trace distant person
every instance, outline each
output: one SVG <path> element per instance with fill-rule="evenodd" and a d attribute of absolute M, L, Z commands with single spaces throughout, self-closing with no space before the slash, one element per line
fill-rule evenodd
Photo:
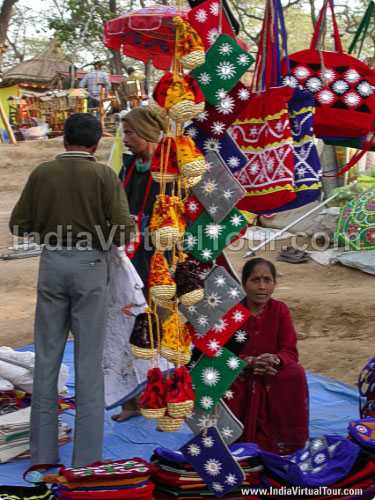
<path fill-rule="evenodd" d="M 98 61 L 94 63 L 94 70 L 91 72 L 86 74 L 79 84 L 79 87 L 83 88 L 87 88 L 89 95 L 87 106 L 89 108 L 95 108 L 99 107 L 100 100 L 101 94 L 101 90 L 104 86 L 104 98 L 106 98 L 110 89 L 110 84 L 109 75 L 100 69 L 106 64 L 102 61 Z"/>
<path fill-rule="evenodd" d="M 244 431 L 238 441 L 255 443 L 265 451 L 277 454 L 287 455 L 303 447 L 308 437 L 308 389 L 304 368 L 298 364 L 297 337 L 288 308 L 284 303 L 271 298 L 276 284 L 276 269 L 272 263 L 260 258 L 253 258 L 245 264 L 242 271 L 242 285 L 246 294 L 243 304 L 252 314 L 240 328 L 249 335 L 240 356 L 246 363 L 246 367 L 234 382 L 223 399 L 234 414 L 244 425 Z"/>
<path fill-rule="evenodd" d="M 35 364 L 30 429 L 31 465 L 52 464 L 59 460 L 58 443 L 58 404 L 57 379 L 69 330 L 73 334 L 76 389 L 76 411 L 72 467 L 85 466 L 101 459 L 104 427 L 104 406 L 102 360 L 105 325 L 108 306 L 108 277 L 107 250 L 112 237 L 114 244 L 119 246 L 129 242 L 135 229 L 121 184 L 111 168 L 96 162 L 94 155 L 102 134 L 102 127 L 98 119 L 88 113 L 74 113 L 64 123 L 64 145 L 66 152 L 60 154 L 53 160 L 41 164 L 32 171 L 19 200 L 12 211 L 9 223 L 11 232 L 18 236 L 26 236 L 31 233 L 39 239 L 38 243 L 45 244 L 40 260 L 35 319 Z"/>
<path fill-rule="evenodd" d="M 78 88 L 79 86 L 79 79 L 76 77 L 77 69 L 76 67 L 71 65 L 69 68 L 69 74 L 61 80 L 61 90 L 67 90 L 73 88 Z"/>
<path fill-rule="evenodd" d="M 128 67 L 126 71 L 127 71 L 128 76 L 123 78 L 120 83 L 118 90 L 118 94 L 120 99 L 120 104 L 121 110 L 127 110 L 129 104 L 131 108 L 138 106 L 142 100 L 144 96 L 144 85 L 145 75 L 137 69 L 133 67 Z"/>

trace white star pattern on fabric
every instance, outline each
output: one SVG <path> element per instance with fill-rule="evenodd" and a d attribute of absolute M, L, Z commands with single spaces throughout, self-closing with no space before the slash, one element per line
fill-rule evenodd
<path fill-rule="evenodd" d="M 247 338 L 246 332 L 242 331 L 243 330 L 238 330 L 235 334 L 235 340 L 240 343 L 246 341 L 246 336 Z"/>
<path fill-rule="evenodd" d="M 231 288 L 229 291 L 229 293 L 230 297 L 235 298 L 237 298 L 240 294 L 239 290 L 235 288 Z"/>
<path fill-rule="evenodd" d="M 220 375 L 219 371 L 214 368 L 210 367 L 205 367 L 201 374 L 201 376 L 202 382 L 206 385 L 210 386 L 211 387 L 215 386 L 220 380 Z"/>
<path fill-rule="evenodd" d="M 232 318 L 235 322 L 239 322 L 244 320 L 244 314 L 240 311 L 238 310 L 233 313 Z"/>
<path fill-rule="evenodd" d="M 350 69 L 346 71 L 343 76 L 346 81 L 350 83 L 357 83 L 360 79 L 361 77 L 359 73 L 354 69 Z"/>
<path fill-rule="evenodd" d="M 198 135 L 198 131 L 196 127 L 190 127 L 187 131 L 187 135 L 193 139 Z"/>
<path fill-rule="evenodd" d="M 195 417 L 195 413 L 193 412 L 192 412 L 185 417 L 187 419 L 193 419 Z M 191 368 L 191 365 L 190 366 Z"/>
<path fill-rule="evenodd" d="M 212 351 L 216 352 L 220 347 L 220 343 L 215 339 L 208 341 L 208 348 Z"/>
<path fill-rule="evenodd" d="M 335 93 L 341 95 L 343 94 L 348 90 L 349 86 L 344 80 L 337 80 L 337 81 L 333 83 L 332 87 Z"/>
<path fill-rule="evenodd" d="M 222 43 L 219 48 L 218 51 L 220 54 L 224 56 L 230 54 L 232 51 L 233 50 L 231 45 L 228 43 Z"/>
<path fill-rule="evenodd" d="M 219 35 L 219 32 L 217 28 L 212 28 L 207 34 L 207 39 L 209 44 L 211 45 L 215 42 Z"/>
<path fill-rule="evenodd" d="M 211 292 L 211 293 L 206 295 L 204 299 L 206 304 L 211 308 L 215 308 L 221 303 L 222 303 L 221 297 L 219 296 L 217 292 Z"/>
<path fill-rule="evenodd" d="M 198 456 L 201 452 L 200 447 L 198 445 L 194 444 L 190 444 L 188 448 L 188 453 L 193 456 Z"/>
<path fill-rule="evenodd" d="M 216 105 L 216 110 L 224 115 L 228 115 L 234 111 L 235 103 L 234 99 L 230 96 L 226 96 L 220 103 Z"/>
<path fill-rule="evenodd" d="M 334 95 L 330 90 L 326 89 L 324 90 L 323 90 L 317 94 L 317 97 L 318 101 L 324 104 L 328 104 L 332 103 L 334 99 Z"/>
<path fill-rule="evenodd" d="M 216 72 L 220 79 L 227 80 L 228 80 L 234 77 L 236 73 L 236 69 L 234 65 L 228 61 L 221 61 L 216 68 Z"/>
<path fill-rule="evenodd" d="M 370 84 L 366 81 L 363 81 L 357 85 L 357 90 L 362 97 L 367 97 L 373 94 L 373 90 Z"/>
<path fill-rule="evenodd" d="M 195 18 L 198 22 L 203 23 L 207 20 L 207 13 L 204 9 L 200 9 L 196 12 L 195 17 Z"/>
<path fill-rule="evenodd" d="M 237 479 L 235 475 L 233 474 L 228 474 L 225 478 L 225 483 L 226 483 L 231 486 L 235 485 L 237 481 Z"/>
<path fill-rule="evenodd" d="M 217 239 L 221 234 L 223 230 L 223 226 L 219 225 L 221 224 L 209 223 L 211 224 L 207 224 L 205 228 L 205 233 L 207 237 L 213 240 L 213 239 Z"/>
<path fill-rule="evenodd" d="M 206 85 L 210 83 L 212 79 L 210 75 L 206 72 L 202 72 L 198 77 L 198 80 L 201 85 Z"/>
<path fill-rule="evenodd" d="M 223 354 L 223 350 L 222 348 L 218 350 L 214 357 L 218 358 L 219 357 Z"/>
<path fill-rule="evenodd" d="M 283 84 L 287 86 L 289 86 L 293 88 L 297 87 L 298 83 L 297 79 L 293 76 L 285 76 L 283 79 Z"/>
<path fill-rule="evenodd" d="M 212 437 L 210 436 L 206 436 L 202 438 L 202 443 L 204 447 L 210 448 L 214 445 L 214 441 Z"/>
<path fill-rule="evenodd" d="M 216 180 L 210 179 L 205 180 L 200 187 L 203 193 L 209 194 L 213 194 L 213 193 L 217 188 L 217 182 L 214 181 Z"/>
<path fill-rule="evenodd" d="M 226 91 L 222 88 L 216 91 L 215 96 L 218 100 L 223 100 L 227 95 Z"/>
<path fill-rule="evenodd" d="M 219 151 L 221 148 L 221 146 L 218 140 L 216 139 L 207 139 L 204 141 L 203 148 L 206 152 L 209 151 L 214 151 L 219 152 Z"/>
<path fill-rule="evenodd" d="M 195 335 L 196 338 L 200 339 L 205 337 L 207 333 L 208 332 L 204 333 L 201 333 L 201 332 L 197 330 L 194 335 Z"/>
<path fill-rule="evenodd" d="M 232 357 L 228 359 L 226 363 L 229 368 L 233 370 L 236 370 L 239 366 L 239 359 L 234 357 Z"/>
<path fill-rule="evenodd" d="M 219 483 L 217 482 L 213 482 L 211 486 L 216 492 L 220 493 L 224 490 L 223 486 Z"/>
<path fill-rule="evenodd" d="M 224 398 L 229 400 L 232 399 L 233 399 L 234 395 L 233 391 L 229 389 L 226 391 L 225 392 L 223 396 Z"/>
<path fill-rule="evenodd" d="M 200 113 L 195 119 L 200 122 L 202 122 L 206 120 L 207 120 L 208 116 L 208 112 L 206 111 L 204 111 Z"/>
<path fill-rule="evenodd" d="M 242 66 L 248 65 L 249 63 L 249 56 L 248 56 L 245 54 L 240 54 L 237 58 L 237 63 Z"/>
<path fill-rule="evenodd" d="M 212 123 L 211 130 L 214 135 L 218 135 L 224 132 L 226 127 L 224 123 L 216 121 Z"/>
<path fill-rule="evenodd" d="M 322 83 L 320 79 L 316 77 L 313 77 L 311 78 L 305 82 L 305 85 L 307 88 L 311 93 L 315 93 L 316 92 L 322 88 Z"/>
<path fill-rule="evenodd" d="M 217 16 L 219 15 L 220 7 L 218 2 L 213 2 L 210 7 L 210 11 L 212 15 Z"/>
<path fill-rule="evenodd" d="M 197 319 L 197 320 L 199 324 L 200 325 L 204 327 L 204 326 L 208 325 L 208 320 L 207 316 L 203 315 L 200 315 Z"/>
<path fill-rule="evenodd" d="M 225 319 L 220 319 L 218 323 L 215 324 L 213 328 L 212 328 L 215 333 L 222 333 L 227 328 L 228 324 Z"/>
<path fill-rule="evenodd" d="M 212 215 L 216 214 L 219 207 L 214 205 L 212 205 L 208 207 L 207 211 L 208 211 L 210 215 Z"/>
<path fill-rule="evenodd" d="M 219 287 L 220 287 L 224 286 L 226 282 L 226 278 L 223 277 L 225 276 L 220 275 L 215 278 L 215 285 Z"/>
<path fill-rule="evenodd" d="M 313 459 L 314 462 L 318 464 L 319 464 L 323 463 L 326 459 L 325 455 L 322 453 L 318 453 L 318 455 L 317 453 Z"/>
<path fill-rule="evenodd" d="M 328 68 L 328 70 L 326 67 L 325 71 L 320 71 L 319 74 L 323 81 L 325 80 L 326 82 L 330 83 L 335 79 L 336 75 L 334 70 Z"/>
<path fill-rule="evenodd" d="M 243 222 L 240 216 L 241 215 L 235 214 L 231 217 L 230 221 L 231 225 L 236 227 L 240 225 L 241 225 L 242 221 Z"/>
<path fill-rule="evenodd" d="M 240 163 L 239 158 L 234 156 L 232 156 L 228 159 L 228 163 L 229 167 L 234 168 L 238 167 Z"/>
<path fill-rule="evenodd" d="M 192 200 L 187 205 L 187 210 L 192 213 L 194 213 L 198 210 L 199 206 L 197 202 Z"/>
<path fill-rule="evenodd" d="M 259 168 L 259 166 L 258 162 L 256 162 L 250 167 L 250 171 L 252 175 L 254 175 L 258 172 Z"/>
<path fill-rule="evenodd" d="M 193 305 L 189 306 L 188 305 L 187 309 L 190 314 L 195 314 L 196 312 L 196 307 Z"/>
<path fill-rule="evenodd" d="M 266 162 L 266 169 L 268 173 L 271 173 L 273 171 L 274 167 L 274 158 L 269 158 Z M 279 125 L 281 125 L 280 121 L 278 124 Z"/>
<path fill-rule="evenodd" d="M 208 459 L 204 465 L 204 468 L 209 475 L 215 476 L 219 475 L 222 468 L 222 463 L 218 460 L 214 458 L 210 458 L 212 459 Z"/>
<path fill-rule="evenodd" d="M 189 233 L 186 238 L 185 242 L 186 246 L 189 250 L 193 249 L 196 246 L 197 242 L 197 237 Z"/>
<path fill-rule="evenodd" d="M 248 100 L 250 96 L 250 91 L 244 88 L 241 88 L 238 92 L 238 98 L 241 100 Z"/>
<path fill-rule="evenodd" d="M 306 68 L 302 66 L 296 66 L 298 67 L 294 69 L 294 73 L 297 79 L 299 80 L 307 78 L 311 74 L 309 70 Z"/>
<path fill-rule="evenodd" d="M 209 418 L 205 417 L 201 417 L 198 421 L 197 426 L 203 430 L 205 428 L 211 427 L 211 426 L 215 425 L 214 421 Z"/>
<path fill-rule="evenodd" d="M 233 195 L 233 191 L 232 191 L 228 189 L 229 190 L 223 190 L 222 194 L 223 194 L 224 199 L 229 200 Z"/>
<path fill-rule="evenodd" d="M 357 106 L 360 103 L 361 99 L 355 92 L 348 92 L 343 98 L 343 99 L 348 106 L 353 107 Z"/>
<path fill-rule="evenodd" d="M 232 437 L 233 431 L 233 430 L 228 427 L 223 427 L 221 431 L 224 437 Z"/>
<path fill-rule="evenodd" d="M 201 406 L 206 409 L 208 409 L 212 407 L 213 405 L 213 399 L 209 396 L 203 396 L 200 401 Z"/>

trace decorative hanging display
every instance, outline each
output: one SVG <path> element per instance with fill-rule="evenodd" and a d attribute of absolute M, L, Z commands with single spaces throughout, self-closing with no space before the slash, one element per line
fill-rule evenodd
<path fill-rule="evenodd" d="M 246 192 L 226 166 L 219 154 L 213 151 L 209 151 L 205 156 L 206 162 L 206 168 L 202 179 L 199 183 L 192 187 L 192 191 L 215 222 L 220 222 L 226 217 L 234 206 L 242 199 Z"/>
<path fill-rule="evenodd" d="M 163 306 L 168 300 L 172 299 L 176 292 L 176 284 L 170 274 L 166 258 L 160 253 L 155 253 L 151 260 L 149 279 L 148 284 L 149 292 L 153 301 L 157 304 L 163 307 Z"/>
<path fill-rule="evenodd" d="M 190 306 L 202 300 L 204 296 L 204 282 L 200 275 L 199 269 L 196 263 L 188 260 L 177 262 L 177 264 L 174 278 L 176 285 L 176 295 L 180 302 L 185 306 Z"/>
<path fill-rule="evenodd" d="M 228 35 L 222 34 L 216 40 L 207 53 L 205 63 L 198 68 L 194 69 L 191 74 L 197 82 L 207 101 L 211 104 L 215 105 L 220 103 L 238 82 L 240 78 L 254 62 L 253 58 L 248 52 L 243 49 Z"/>
<path fill-rule="evenodd" d="M 205 105 L 204 100 L 204 96 L 197 83 L 193 77 L 189 75 L 175 75 L 172 73 L 166 73 L 159 81 L 155 87 L 151 98 L 148 105 L 153 112 L 158 115 L 164 117 L 168 115 L 171 119 L 177 122 L 183 122 L 189 120 L 198 115 L 204 110 Z"/>
<path fill-rule="evenodd" d="M 164 397 L 164 389 L 162 371 L 157 367 L 148 371 L 148 377 L 147 385 L 142 395 L 140 402 L 140 410 L 143 417 L 150 418 L 159 418 L 164 416 L 167 409 Z"/>
<path fill-rule="evenodd" d="M 197 147 L 192 139 L 187 136 L 183 135 L 176 137 L 176 142 L 177 162 L 180 173 L 183 177 L 191 177 L 195 178 L 200 176 L 204 174 L 205 168 L 205 159 L 202 153 Z"/>
<path fill-rule="evenodd" d="M 174 182 L 177 180 L 178 174 L 176 150 L 176 146 L 174 137 L 166 136 L 159 143 L 151 159 L 150 170 L 153 180 L 157 182 L 164 183 Z"/>
<path fill-rule="evenodd" d="M 192 25 L 183 21 L 180 17 L 176 17 L 174 20 L 177 26 L 176 34 L 177 50 L 177 59 L 185 69 L 193 69 L 205 63 L 205 51 L 200 37 Z"/>
<path fill-rule="evenodd" d="M 162 333 L 160 353 L 165 359 L 175 364 L 184 364 L 188 363 L 191 357 L 191 349 L 190 351 L 191 339 L 189 329 L 179 319 L 177 311 L 174 311 L 162 324 Z"/>
<path fill-rule="evenodd" d="M 170 387 L 166 397 L 166 401 L 169 415 L 175 418 L 188 416 L 191 412 L 194 405 L 195 397 L 192 385 L 192 378 L 185 366 L 178 367 L 173 373 Z"/>
<path fill-rule="evenodd" d="M 185 205 L 186 214 L 193 223 L 205 210 L 205 208 L 195 195 L 191 194 L 193 195 L 190 195 Z"/>
<path fill-rule="evenodd" d="M 187 306 L 179 305 L 179 309 L 193 326 L 197 332 L 203 335 L 221 320 L 226 313 L 246 296 L 240 284 L 229 275 L 223 266 L 217 266 L 209 273 L 204 282 L 204 298 L 199 302 L 192 306 Z M 245 319 L 241 312 L 237 318 Z"/>
<path fill-rule="evenodd" d="M 152 216 L 150 222 L 150 227 L 152 242 L 156 249 L 163 250 L 171 249 L 177 242 L 180 236 L 178 222 L 174 207 L 174 201 L 170 196 L 159 194 L 153 208 Z"/>

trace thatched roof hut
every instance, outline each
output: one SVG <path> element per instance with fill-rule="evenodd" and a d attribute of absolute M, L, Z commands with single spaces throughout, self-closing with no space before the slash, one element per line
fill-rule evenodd
<path fill-rule="evenodd" d="M 2 87 L 7 87 L 16 83 L 31 84 L 29 86 L 35 86 L 35 84 L 40 84 L 37 86 L 47 86 L 55 74 L 59 71 L 68 71 L 70 63 L 64 56 L 60 49 L 56 44 L 56 38 L 53 38 L 42 51 L 31 60 L 20 63 L 3 74 L 3 80 L 0 85 Z"/>

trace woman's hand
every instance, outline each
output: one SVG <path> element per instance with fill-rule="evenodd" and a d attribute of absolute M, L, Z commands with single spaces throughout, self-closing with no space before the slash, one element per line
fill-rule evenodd
<path fill-rule="evenodd" d="M 254 375 L 275 375 L 277 372 L 277 368 L 280 364 L 280 359 L 275 354 L 264 353 L 253 359 L 251 366 Z"/>

